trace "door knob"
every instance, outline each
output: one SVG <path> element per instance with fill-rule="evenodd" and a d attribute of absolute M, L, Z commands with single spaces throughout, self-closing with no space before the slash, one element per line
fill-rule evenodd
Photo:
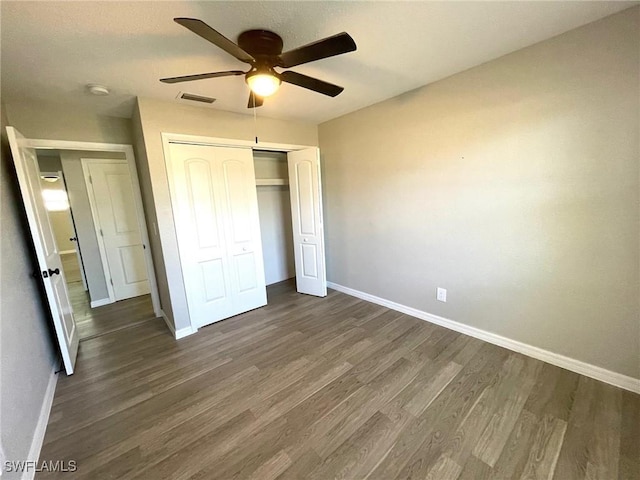
<path fill-rule="evenodd" d="M 71 241 L 77 241 L 77 237 L 72 237 L 68 239 Z"/>
<path fill-rule="evenodd" d="M 60 272 L 59 268 L 57 268 L 53 270 L 49 268 L 48 270 L 49 276 L 58 275 L 60 274 Z"/>

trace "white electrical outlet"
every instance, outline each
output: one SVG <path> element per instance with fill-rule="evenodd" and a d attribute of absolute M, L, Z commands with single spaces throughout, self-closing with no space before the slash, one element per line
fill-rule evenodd
<path fill-rule="evenodd" d="M 447 290 L 443 288 L 439 288 L 438 286 L 437 291 L 437 295 L 436 297 L 438 301 L 445 302 L 447 301 L 446 296 L 447 298 Z"/>

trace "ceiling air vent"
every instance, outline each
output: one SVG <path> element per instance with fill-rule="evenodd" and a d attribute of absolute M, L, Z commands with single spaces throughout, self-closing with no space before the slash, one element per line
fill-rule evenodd
<path fill-rule="evenodd" d="M 179 99 L 197 102 L 208 104 L 212 104 L 217 99 L 213 98 L 199 95 L 183 92 L 181 92 L 178 96 Z"/>

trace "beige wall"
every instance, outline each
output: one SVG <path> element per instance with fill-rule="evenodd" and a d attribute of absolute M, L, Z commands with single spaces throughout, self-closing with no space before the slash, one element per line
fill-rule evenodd
<path fill-rule="evenodd" d="M 164 264 L 166 276 L 159 275 L 158 281 L 164 311 L 177 329 L 187 328 L 190 324 L 179 258 L 163 153 L 161 133 L 174 133 L 253 141 L 256 134 L 253 116 L 243 115 L 206 108 L 189 106 L 143 98 L 139 98 L 137 105 L 138 112 L 134 116 L 134 122 L 139 122 L 134 127 L 137 158 L 141 163 L 138 167 L 146 211 L 150 211 L 151 201 L 154 212 L 148 215 L 150 239 L 157 270 Z M 258 117 L 259 141 L 264 142 L 309 145 L 318 145 L 317 129 L 316 125 Z M 166 308 L 168 303 L 172 304 L 170 313 Z"/>
<path fill-rule="evenodd" d="M 10 124 L 18 129 L 25 137 L 29 138 L 111 143 L 132 144 L 131 126 L 131 119 L 97 115 L 87 112 L 82 112 L 72 107 L 55 104 L 33 103 L 23 101 L 6 105 L 7 112 Z"/>
<path fill-rule="evenodd" d="M 321 125 L 319 131 L 324 172 L 328 275 L 330 281 L 636 378 L 640 377 L 639 254 L 640 6 L 411 92 Z M 448 288 L 448 303 L 435 301 L 435 287 Z"/>

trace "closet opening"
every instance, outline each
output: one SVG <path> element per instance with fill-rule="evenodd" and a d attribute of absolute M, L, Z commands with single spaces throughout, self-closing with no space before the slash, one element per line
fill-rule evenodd
<path fill-rule="evenodd" d="M 262 150 L 253 150 L 253 154 L 262 245 L 265 276 L 266 286 L 296 278 L 295 266 L 293 234 L 287 156 L 285 152 Z"/>

